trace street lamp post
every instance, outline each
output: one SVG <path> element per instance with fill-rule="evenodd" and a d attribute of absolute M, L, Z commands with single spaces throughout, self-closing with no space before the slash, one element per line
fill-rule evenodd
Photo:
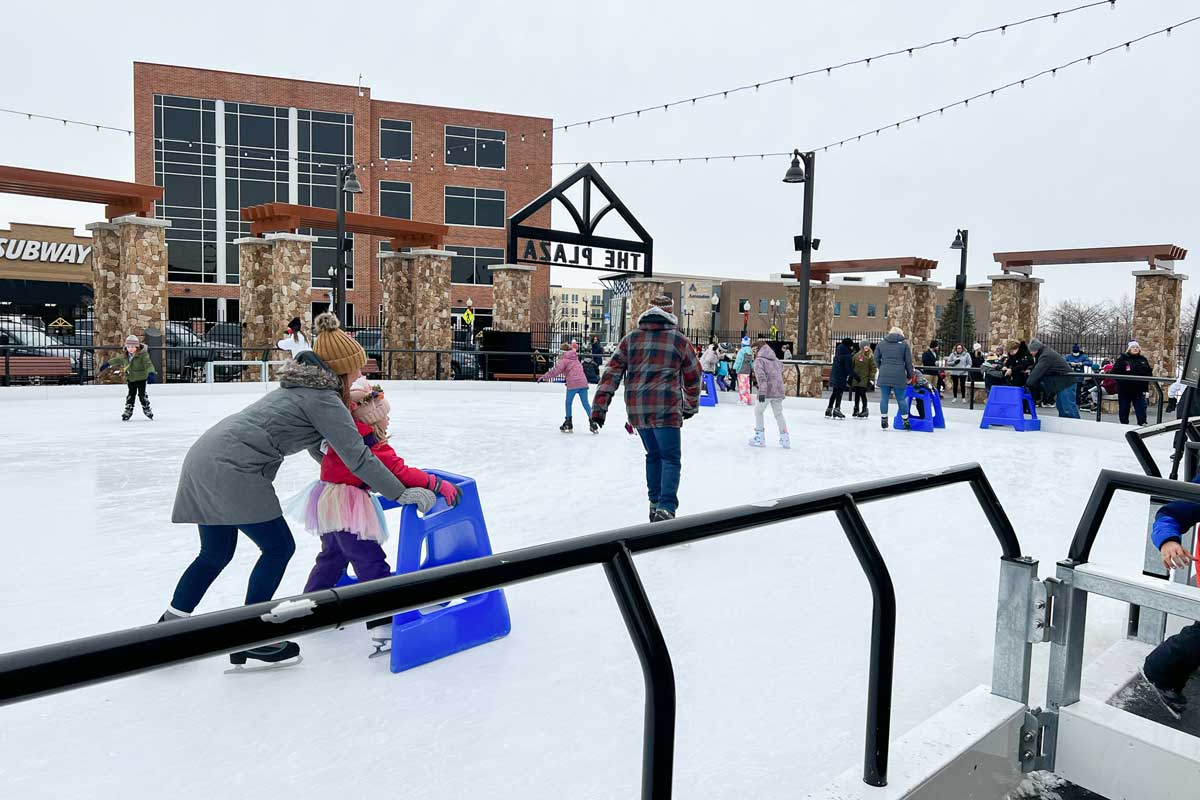
<path fill-rule="evenodd" d="M 794 149 L 792 162 L 783 179 L 784 183 L 804 183 L 804 203 L 802 225 L 802 235 L 794 239 L 795 249 L 801 253 L 801 267 L 797 338 L 797 358 L 808 358 L 808 333 L 809 295 L 811 276 L 811 251 L 819 248 L 820 240 L 812 238 L 812 226 L 815 168 L 815 152 L 802 153 Z"/>
<path fill-rule="evenodd" d="M 742 308 L 743 323 L 742 332 L 742 337 L 746 337 L 748 334 L 748 329 L 750 310 L 750 301 L 744 301 Z"/>
<path fill-rule="evenodd" d="M 967 280 L 966 275 L 968 252 L 968 229 L 958 229 L 954 240 L 950 247 L 960 251 L 960 271 L 956 279 L 956 296 L 959 307 L 959 319 L 958 342 L 966 345 L 964 341 L 965 333 L 965 319 L 966 315 L 965 292 Z"/>
<path fill-rule="evenodd" d="M 350 321 L 346 319 L 347 305 L 346 295 L 347 291 L 347 281 L 345 232 L 346 194 L 359 194 L 363 191 L 355 173 L 355 164 L 337 166 L 336 217 L 335 301 L 337 315 L 343 325 L 349 325 Z"/>
<path fill-rule="evenodd" d="M 710 317 L 710 340 L 715 338 L 715 329 L 717 318 L 719 312 L 720 296 L 714 292 L 710 299 L 711 310 Z"/>

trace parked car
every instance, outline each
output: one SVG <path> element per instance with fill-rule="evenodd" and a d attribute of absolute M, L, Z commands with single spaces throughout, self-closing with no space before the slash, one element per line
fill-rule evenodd
<path fill-rule="evenodd" d="M 194 333 L 186 323 L 166 322 L 164 340 L 166 347 L 163 367 L 168 379 L 199 382 L 205 380 L 206 365 L 210 361 L 241 360 L 241 349 L 233 345 L 206 341 Z M 237 367 L 231 366 L 216 369 L 216 377 L 230 379 L 241 370 Z"/>
<path fill-rule="evenodd" d="M 203 336 L 203 340 L 210 343 L 240 347 L 242 340 L 242 328 L 239 322 L 226 321 L 213 324 Z"/>
<path fill-rule="evenodd" d="M 9 322 L 0 322 L 0 345 L 6 346 L 4 352 L 14 356 L 61 357 L 70 358 L 73 376 L 60 380 L 64 382 L 79 382 L 84 374 L 81 365 L 81 351 L 66 344 L 57 337 L 40 330 L 30 327 L 19 326 Z M 0 363 L 0 371 L 4 367 Z"/>

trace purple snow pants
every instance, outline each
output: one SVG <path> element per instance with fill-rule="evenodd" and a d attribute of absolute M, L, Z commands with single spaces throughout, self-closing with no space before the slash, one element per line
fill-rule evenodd
<path fill-rule="evenodd" d="M 304 589 L 305 593 L 334 587 L 344 573 L 348 564 L 353 566 L 355 575 L 360 582 L 385 577 L 391 574 L 383 548 L 376 541 L 359 539 L 354 533 L 336 532 L 321 535 L 322 548 L 311 571 Z"/>

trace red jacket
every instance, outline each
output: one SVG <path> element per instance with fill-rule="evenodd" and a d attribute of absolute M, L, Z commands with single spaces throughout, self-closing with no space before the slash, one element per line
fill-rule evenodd
<path fill-rule="evenodd" d="M 429 488 L 430 476 L 421 470 L 407 466 L 402 458 L 398 456 L 389 444 L 377 441 L 371 426 L 355 421 L 356 428 L 371 451 L 399 480 L 407 488 Z M 329 446 L 321 462 L 320 479 L 325 482 L 343 484 L 365 488 L 363 482 L 349 470 L 333 448 Z"/>

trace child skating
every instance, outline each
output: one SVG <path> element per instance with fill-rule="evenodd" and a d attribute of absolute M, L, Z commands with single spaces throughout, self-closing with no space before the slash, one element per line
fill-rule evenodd
<path fill-rule="evenodd" d="M 751 390 L 751 377 L 754 368 L 752 351 L 749 337 L 745 336 L 741 341 L 741 346 L 737 354 L 734 366 L 734 370 L 737 376 L 737 388 L 739 396 L 739 401 L 747 405 L 753 405 Z"/>
<path fill-rule="evenodd" d="M 599 427 L 596 422 L 591 421 L 591 408 L 588 397 L 588 380 L 579 359 L 577 351 L 571 344 L 563 343 L 557 362 L 549 371 L 538 377 L 537 382 L 550 381 L 561 375 L 565 378 L 566 391 L 565 406 L 565 419 L 559 430 L 565 433 L 573 433 L 572 409 L 575 396 L 579 397 L 592 434 L 598 433 Z"/>
<path fill-rule="evenodd" d="M 291 500 L 287 507 L 292 516 L 301 520 L 308 531 L 320 536 L 322 547 L 304 588 L 304 593 L 333 588 L 345 572 L 347 565 L 353 566 L 355 576 L 361 582 L 388 576 L 391 571 L 381 544 L 387 537 L 387 525 L 378 499 L 350 470 L 332 447 L 327 447 L 321 465 L 320 478 Z M 439 495 L 452 507 L 459 502 L 459 489 L 454 485 L 406 464 L 388 443 L 390 405 L 381 389 L 361 379 L 351 386 L 352 415 L 364 444 L 407 488 L 397 500 L 403 504 L 415 504 L 422 513 L 428 513 Z M 384 652 L 391 640 L 391 617 L 369 621 L 366 625 L 376 647 L 376 654 Z"/>
<path fill-rule="evenodd" d="M 153 416 L 146 390 L 146 385 L 155 381 L 156 371 L 147 347 L 135 335 L 131 334 L 125 340 L 123 352 L 109 359 L 100 370 L 103 371 L 111 367 L 123 371 L 128 392 L 124 411 L 121 420 L 127 421 L 132 417 L 135 395 L 139 398 L 144 415 L 152 420 Z"/>
<path fill-rule="evenodd" d="M 755 447 L 766 447 L 765 436 L 764 413 L 768 403 L 772 409 L 779 433 L 779 443 L 782 448 L 790 448 L 790 439 L 787 425 L 783 412 L 783 402 L 785 391 L 781 365 L 774 352 L 766 340 L 760 339 L 756 343 L 753 367 L 758 388 L 757 403 L 754 408 L 756 424 L 754 437 L 748 443 Z"/>

